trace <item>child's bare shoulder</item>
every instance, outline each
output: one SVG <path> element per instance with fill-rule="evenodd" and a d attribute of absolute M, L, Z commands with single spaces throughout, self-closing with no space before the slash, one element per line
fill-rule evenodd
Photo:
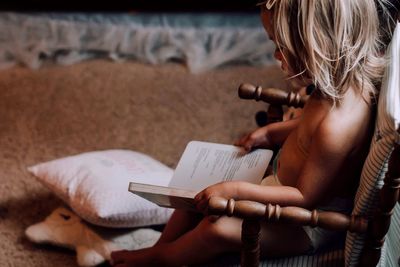
<path fill-rule="evenodd" d="M 371 111 L 367 104 L 360 101 L 355 101 L 352 103 L 346 103 L 341 106 L 332 106 L 319 122 L 314 132 L 313 138 L 320 140 L 325 147 L 333 150 L 337 150 L 341 152 L 352 150 L 358 146 L 363 145 L 363 141 L 368 134 L 370 132 L 368 131 L 370 123 Z"/>

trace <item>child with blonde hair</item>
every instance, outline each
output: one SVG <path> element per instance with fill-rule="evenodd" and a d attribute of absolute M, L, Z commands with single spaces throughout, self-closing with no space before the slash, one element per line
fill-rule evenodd
<path fill-rule="evenodd" d="M 373 0 L 272 0 L 261 3 L 262 22 L 270 38 L 276 45 L 275 57 L 280 61 L 283 70 L 296 87 L 304 87 L 313 84 L 315 88 L 304 108 L 302 115 L 289 121 L 274 123 L 258 129 L 239 140 L 237 144 L 249 151 L 258 147 L 270 148 L 279 145 L 281 149 L 276 159 L 276 167 L 273 174 L 264 179 L 261 186 L 240 181 L 224 182 L 206 188 L 195 197 L 199 211 L 205 210 L 211 196 L 221 196 L 228 199 L 253 201 L 314 209 L 351 212 L 352 202 L 372 135 L 374 118 L 374 104 L 385 64 L 382 54 L 382 43 L 377 2 Z M 223 253 L 240 251 L 241 219 L 224 216 L 217 218 L 181 210 L 176 210 L 164 230 L 159 240 L 153 247 L 135 251 L 120 251 L 112 253 L 113 266 L 179 266 L 206 262 Z M 311 253 L 345 234 L 314 228 L 263 222 L 262 226 L 261 251 L 263 256 L 272 257 Z"/>

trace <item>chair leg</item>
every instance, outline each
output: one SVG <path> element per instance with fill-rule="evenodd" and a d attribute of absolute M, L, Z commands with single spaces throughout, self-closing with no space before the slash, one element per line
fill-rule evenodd
<path fill-rule="evenodd" d="M 260 221 L 256 219 L 244 219 L 242 225 L 242 237 L 241 235 L 242 242 L 241 263 L 241 267 L 259 267 L 260 249 L 260 232 L 261 228 L 260 225 Z"/>

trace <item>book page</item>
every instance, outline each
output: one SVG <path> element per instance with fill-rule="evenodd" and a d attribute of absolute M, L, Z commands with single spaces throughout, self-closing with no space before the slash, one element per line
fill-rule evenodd
<path fill-rule="evenodd" d="M 242 180 L 253 183 L 260 183 L 264 175 L 273 154 L 272 150 L 260 149 L 255 150 L 249 153 L 245 152 L 243 148 L 237 146 L 196 141 L 191 141 L 187 146 L 179 162 L 169 185 L 171 187 L 192 190 L 198 192 L 212 184 L 224 181 L 229 181 Z"/>

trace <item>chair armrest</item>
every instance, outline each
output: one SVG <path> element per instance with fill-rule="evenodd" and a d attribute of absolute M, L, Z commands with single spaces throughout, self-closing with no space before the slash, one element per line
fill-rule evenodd
<path fill-rule="evenodd" d="M 306 209 L 298 207 L 281 207 L 277 205 L 268 204 L 268 205 L 252 201 L 242 200 L 236 201 L 232 199 L 227 199 L 220 197 L 211 197 L 208 204 L 208 215 L 221 215 L 234 216 L 243 219 L 241 235 L 242 244 L 241 255 L 241 267 L 258 267 L 259 265 L 261 228 L 259 223 L 263 220 L 271 222 L 281 222 L 294 224 L 304 226 L 321 227 L 326 229 L 339 231 L 366 232 L 368 227 L 368 221 L 362 217 L 354 216 L 349 216 L 336 212 L 320 212 L 316 210 L 310 211 Z"/>
<path fill-rule="evenodd" d="M 247 220 L 263 220 L 273 222 L 281 222 L 305 226 L 318 227 L 331 230 L 340 231 L 347 231 L 363 233 L 367 231 L 368 225 L 367 219 L 357 216 L 349 216 L 338 212 L 322 211 L 313 210 L 313 211 L 298 207 L 282 207 L 270 204 L 266 205 L 258 202 L 244 200 L 236 201 L 232 199 L 228 200 L 220 197 L 212 197 L 209 201 L 208 214 L 213 215 L 222 215 L 233 216 Z"/>

